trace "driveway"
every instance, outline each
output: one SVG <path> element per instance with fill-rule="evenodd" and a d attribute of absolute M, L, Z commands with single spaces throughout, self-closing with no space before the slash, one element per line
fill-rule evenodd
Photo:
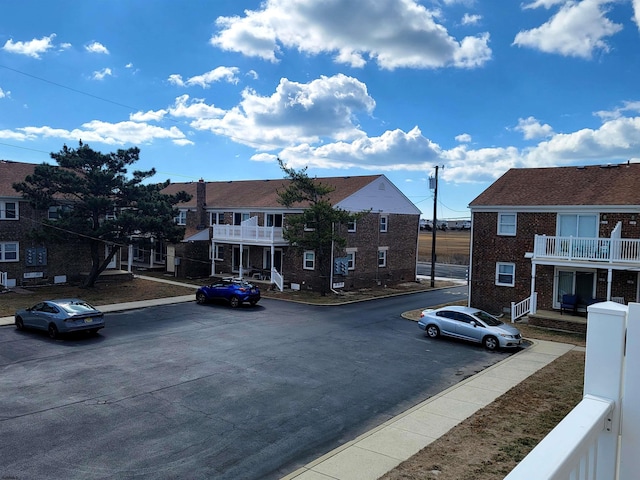
<path fill-rule="evenodd" d="M 55 342 L 36 332 L 21 333 L 10 327 L 0 328 L 0 364 L 3 385 L 0 391 L 0 478 L 65 479 L 147 478 L 152 479 L 256 479 L 280 477 L 470 375 L 505 358 L 509 353 L 486 351 L 480 347 L 454 341 L 426 339 L 415 323 L 401 318 L 400 312 L 463 297 L 465 291 L 456 288 L 337 307 L 317 307 L 263 299 L 256 308 L 231 309 L 222 305 L 181 304 L 106 315 L 107 327 L 96 337 L 77 336 Z"/>

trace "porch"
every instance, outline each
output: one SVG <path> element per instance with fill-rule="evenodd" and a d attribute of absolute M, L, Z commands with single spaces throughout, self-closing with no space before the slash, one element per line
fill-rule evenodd
<path fill-rule="evenodd" d="M 529 313 L 519 321 L 525 322 L 532 326 L 560 331 L 585 334 L 587 327 L 587 320 L 586 316 L 566 314 L 561 314 L 560 311 L 552 310 L 538 310 L 534 313 Z"/>
<path fill-rule="evenodd" d="M 272 245 L 285 246 L 289 243 L 283 238 L 283 228 L 273 226 L 269 227 L 263 226 L 258 226 L 258 217 L 252 217 L 243 221 L 238 225 L 230 225 L 224 224 L 212 226 L 212 239 L 214 242 L 227 243 L 234 243 L 269 246 Z"/>

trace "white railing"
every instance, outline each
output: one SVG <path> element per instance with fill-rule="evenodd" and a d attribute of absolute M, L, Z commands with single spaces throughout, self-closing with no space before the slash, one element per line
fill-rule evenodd
<path fill-rule="evenodd" d="M 242 242 L 249 243 L 253 243 L 269 245 L 275 243 L 282 244 L 286 243 L 283 236 L 283 229 L 280 227 L 263 227 L 255 225 L 214 225 L 213 230 L 212 237 L 214 241 Z"/>
<path fill-rule="evenodd" d="M 524 316 L 530 313 L 535 314 L 537 310 L 537 292 L 534 292 L 533 295 L 517 303 L 511 301 L 511 321 L 512 323 L 519 318 Z"/>
<path fill-rule="evenodd" d="M 611 301 L 588 306 L 587 341 L 583 399 L 517 466 L 504 480 L 637 480 L 640 469 L 640 405 L 640 381 L 634 368 L 640 361 L 640 304 L 636 303 L 624 306 Z"/>
<path fill-rule="evenodd" d="M 276 269 L 272 267 L 271 270 L 271 283 L 275 284 L 281 292 L 284 288 L 284 281 L 283 277 Z"/>
<path fill-rule="evenodd" d="M 580 260 L 606 262 L 635 263 L 640 263 L 640 239 L 605 238 L 563 237 L 540 235 L 535 235 L 533 258 L 541 257 L 568 260 Z"/>

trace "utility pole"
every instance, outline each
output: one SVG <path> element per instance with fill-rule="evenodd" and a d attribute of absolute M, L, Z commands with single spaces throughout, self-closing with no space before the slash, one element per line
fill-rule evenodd
<path fill-rule="evenodd" d="M 439 167 L 437 164 L 435 167 L 435 177 L 429 180 L 433 180 L 434 198 L 433 214 L 432 235 L 432 241 L 431 264 L 431 279 L 430 284 L 431 288 L 435 288 L 435 274 L 436 252 L 436 242 L 437 220 L 437 203 L 438 181 L 438 171 Z M 431 181 L 430 186 L 431 188 Z"/>

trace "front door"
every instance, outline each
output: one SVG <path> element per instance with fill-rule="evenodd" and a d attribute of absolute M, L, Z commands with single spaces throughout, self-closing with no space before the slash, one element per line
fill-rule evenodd
<path fill-rule="evenodd" d="M 556 270 L 556 280 L 554 288 L 555 292 L 555 297 L 554 308 L 560 308 L 560 303 L 563 295 L 568 294 L 572 295 L 576 294 L 581 302 L 585 302 L 594 297 L 595 293 L 595 284 L 596 272 L 585 270 Z"/>
<path fill-rule="evenodd" d="M 274 249 L 274 267 L 278 273 L 282 274 L 282 249 Z M 264 249 L 263 257 L 263 261 L 264 269 L 270 271 L 271 269 L 271 248 L 268 247 Z"/>
<path fill-rule="evenodd" d="M 249 265 L 249 247 L 244 247 L 242 251 L 242 259 L 240 253 L 240 246 L 234 246 L 232 252 L 232 272 L 239 272 L 240 268 L 240 262 L 242 261 L 242 265 L 244 270 L 248 269 Z"/>

